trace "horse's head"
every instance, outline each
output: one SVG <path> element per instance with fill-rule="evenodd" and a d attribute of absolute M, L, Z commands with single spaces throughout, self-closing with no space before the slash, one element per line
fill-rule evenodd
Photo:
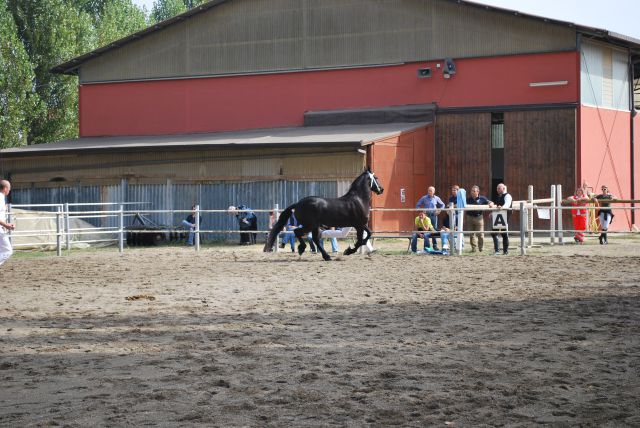
<path fill-rule="evenodd" d="M 369 169 L 367 171 L 369 177 L 370 183 L 370 189 L 374 192 L 379 195 L 383 193 L 384 190 L 382 186 L 380 185 L 378 177 Z"/>

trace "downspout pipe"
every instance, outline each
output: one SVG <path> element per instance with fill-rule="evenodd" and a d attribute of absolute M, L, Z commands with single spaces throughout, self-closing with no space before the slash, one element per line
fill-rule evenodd
<path fill-rule="evenodd" d="M 637 198 L 635 186 L 636 171 L 635 170 L 635 117 L 637 113 L 635 109 L 634 90 L 635 64 L 634 61 L 640 58 L 630 54 L 630 83 L 631 81 L 630 90 L 631 109 L 630 120 L 630 172 L 631 180 L 630 187 L 632 200 Z M 636 223 L 636 215 L 635 210 L 631 209 L 631 220 L 632 228 Z M 630 207 L 636 207 L 633 202 Z"/>

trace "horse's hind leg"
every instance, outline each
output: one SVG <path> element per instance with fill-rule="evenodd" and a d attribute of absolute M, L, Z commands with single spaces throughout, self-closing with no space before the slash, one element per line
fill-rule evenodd
<path fill-rule="evenodd" d="M 325 261 L 330 261 L 331 257 L 327 254 L 322 245 L 320 245 L 320 241 L 319 239 L 320 233 L 319 228 L 316 228 L 312 229 L 312 239 L 317 249 L 321 252 L 322 256 Z"/>
<path fill-rule="evenodd" d="M 357 234 L 357 240 L 354 248 L 350 248 L 352 247 L 350 246 L 344 251 L 344 255 L 350 255 L 356 252 L 361 245 L 363 245 L 363 235 L 364 229 L 360 227 L 356 228 Z"/>
<path fill-rule="evenodd" d="M 294 233 L 296 237 L 299 241 L 300 243 L 297 248 L 298 248 L 298 254 L 301 255 L 303 254 L 305 250 L 307 245 L 304 241 L 304 237 L 307 235 L 308 231 L 301 227 L 294 230 Z"/>

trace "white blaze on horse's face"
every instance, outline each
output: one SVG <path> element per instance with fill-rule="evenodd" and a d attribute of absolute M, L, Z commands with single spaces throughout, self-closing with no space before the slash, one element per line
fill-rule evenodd
<path fill-rule="evenodd" d="M 376 177 L 375 176 L 372 172 L 369 172 L 368 174 L 371 181 L 371 190 L 375 192 L 375 193 L 379 195 L 382 194 L 383 190 L 384 190 L 379 184 Z"/>

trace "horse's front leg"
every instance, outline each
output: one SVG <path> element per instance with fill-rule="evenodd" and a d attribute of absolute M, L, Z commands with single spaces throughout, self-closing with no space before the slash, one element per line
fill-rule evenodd
<path fill-rule="evenodd" d="M 320 232 L 319 228 L 316 228 L 312 229 L 312 239 L 318 250 L 322 255 L 322 256 L 325 261 L 329 261 L 332 259 L 329 255 L 324 249 L 320 242 Z"/>
<path fill-rule="evenodd" d="M 299 241 L 300 243 L 297 248 L 298 248 L 298 254 L 301 255 L 303 254 L 307 246 L 303 238 L 307 235 L 308 231 L 301 227 L 294 230 L 294 234 Z"/>
<path fill-rule="evenodd" d="M 371 236 L 371 231 L 366 224 L 363 229 L 366 233 L 366 235 L 363 240 L 362 245 L 367 245 L 367 243 L 369 239 Z"/>
<path fill-rule="evenodd" d="M 358 249 L 359 247 L 363 245 L 363 234 L 364 230 L 362 227 L 358 227 L 357 229 L 356 227 L 357 235 L 357 240 L 354 248 L 349 247 L 344 251 L 344 255 L 349 255 L 355 253 Z"/>

